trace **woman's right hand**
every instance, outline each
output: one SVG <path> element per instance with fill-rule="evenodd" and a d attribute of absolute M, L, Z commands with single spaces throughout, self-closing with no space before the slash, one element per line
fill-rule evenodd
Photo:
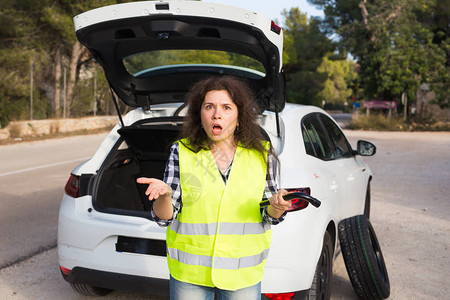
<path fill-rule="evenodd" d="M 142 184 L 147 184 L 149 185 L 145 193 L 145 195 L 147 195 L 149 200 L 157 199 L 158 198 L 163 195 L 166 195 L 170 197 L 172 193 L 172 190 L 169 185 L 167 185 L 164 181 L 154 178 L 141 177 L 136 180 L 136 182 Z"/>

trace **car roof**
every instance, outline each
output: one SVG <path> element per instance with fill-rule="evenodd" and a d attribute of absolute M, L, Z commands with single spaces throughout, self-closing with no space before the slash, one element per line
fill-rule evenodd
<path fill-rule="evenodd" d="M 316 106 L 293 103 L 285 103 L 285 108 L 281 114 L 281 115 L 285 117 L 296 116 L 303 116 L 315 112 L 323 113 L 327 114 L 324 110 Z"/>
<path fill-rule="evenodd" d="M 281 112 L 285 103 L 285 81 L 282 66 L 282 57 L 283 37 L 281 28 L 260 14 L 233 6 L 197 1 L 141 1 L 107 6 L 88 11 L 74 17 L 74 24 L 78 40 L 89 49 L 95 59 L 102 65 L 109 83 L 121 100 L 129 106 L 147 108 L 151 105 L 173 101 L 167 95 L 184 94 L 194 82 L 211 74 L 222 75 L 221 68 L 211 68 L 207 70 L 201 65 L 197 70 L 192 66 L 190 75 L 177 72 L 166 72 L 157 76 L 137 76 L 129 73 L 123 63 L 123 59 L 142 52 L 157 50 L 189 49 L 196 50 L 217 50 L 235 53 L 250 57 L 258 61 L 265 67 L 265 77 L 246 76 L 244 72 L 237 76 L 242 76 L 254 91 L 258 102 L 262 110 Z"/>

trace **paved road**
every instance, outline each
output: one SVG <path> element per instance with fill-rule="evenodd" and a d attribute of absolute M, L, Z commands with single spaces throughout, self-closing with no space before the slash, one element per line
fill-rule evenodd
<path fill-rule="evenodd" d="M 447 198 L 450 193 L 450 133 L 387 133 L 346 131 L 354 146 L 357 139 L 366 139 L 374 142 L 379 147 L 376 156 L 366 159 L 374 171 L 374 178 L 372 186 L 372 221 L 382 247 L 391 281 L 391 299 L 444 299 L 449 294 L 448 281 L 450 274 L 449 252 L 450 240 L 450 203 Z M 0 299 L 87 299 L 75 293 L 62 279 L 57 268 L 56 237 L 57 215 L 63 187 L 72 168 L 95 152 L 104 135 L 87 136 L 20 144 L 0 147 Z M 352 289 L 340 255 L 334 266 L 334 285 L 331 299 L 357 299 Z M 143 295 L 116 292 L 106 297 L 89 299 L 152 299 Z"/>
<path fill-rule="evenodd" d="M 350 113 L 330 113 L 333 118 L 342 128 L 346 128 L 347 126 L 351 124 L 352 118 L 352 114 Z"/>
<path fill-rule="evenodd" d="M 63 189 L 72 169 L 81 162 L 86 160 L 96 152 L 105 134 L 80 136 L 55 140 L 49 140 L 0 146 L 0 234 L 1 238 L 0 249 L 0 269 L 38 253 L 56 246 L 57 219 L 60 200 L 63 194 Z"/>

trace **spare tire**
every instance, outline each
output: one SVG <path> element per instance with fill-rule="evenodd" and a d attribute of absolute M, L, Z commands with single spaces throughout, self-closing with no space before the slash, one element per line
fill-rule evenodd
<path fill-rule="evenodd" d="M 379 243 L 374 230 L 369 220 L 363 215 L 359 215 L 341 221 L 338 226 L 340 243 L 345 265 L 355 293 L 362 299 L 384 299 L 390 296 L 390 285 L 387 270 Z"/>

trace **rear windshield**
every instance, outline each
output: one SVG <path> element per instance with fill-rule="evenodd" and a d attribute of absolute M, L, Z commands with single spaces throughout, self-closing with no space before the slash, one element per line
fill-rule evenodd
<path fill-rule="evenodd" d="M 160 50 L 156 51 L 143 52 L 123 58 L 123 63 L 128 73 L 134 76 L 138 76 L 143 71 L 171 65 L 200 64 L 217 65 L 224 65 L 241 67 L 251 69 L 259 72 L 264 76 L 265 72 L 264 67 L 260 62 L 247 56 L 223 51 L 209 50 Z"/>

